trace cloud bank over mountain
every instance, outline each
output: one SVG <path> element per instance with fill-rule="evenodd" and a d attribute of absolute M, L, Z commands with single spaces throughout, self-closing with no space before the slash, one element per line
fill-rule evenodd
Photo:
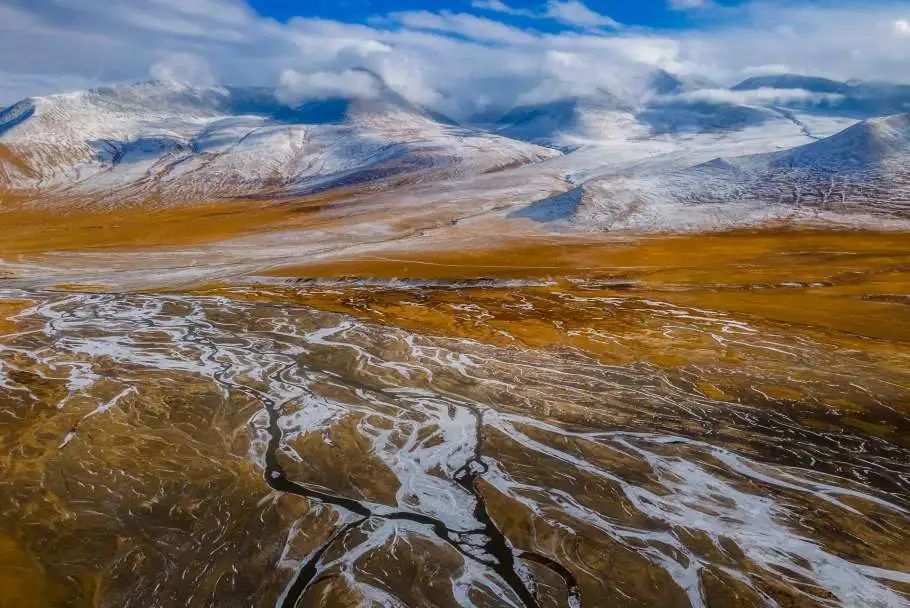
<path fill-rule="evenodd" d="M 759 0 L 733 8 L 712 2 L 671 2 L 692 19 L 683 29 L 657 30 L 619 22 L 577 0 L 552 0 L 535 4 L 477 0 L 461 11 L 409 11 L 380 14 L 362 24 L 314 18 L 292 18 L 285 23 L 259 14 L 242 0 L 153 0 L 142 3 L 113 3 L 94 0 L 6 0 L 0 10 L 0 104 L 9 104 L 23 97 L 94 85 L 154 78 L 203 85 L 221 83 L 278 87 L 288 104 L 338 93 L 372 95 L 371 81 L 356 69 L 373 71 L 404 98 L 458 118 L 496 109 L 606 89 L 631 99 L 649 94 L 643 75 L 658 68 L 679 75 L 698 74 L 728 85 L 754 74 L 787 71 L 835 77 L 897 80 L 907 77 L 905 58 L 910 54 L 910 2 L 799 4 Z"/>

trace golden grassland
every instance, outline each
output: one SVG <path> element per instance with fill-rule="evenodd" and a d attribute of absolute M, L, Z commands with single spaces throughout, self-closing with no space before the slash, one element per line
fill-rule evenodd
<path fill-rule="evenodd" d="M 578 349 L 609 365 L 645 363 L 669 370 L 700 369 L 694 389 L 710 398 L 732 401 L 757 391 L 769 399 L 795 402 L 819 391 L 844 411 L 861 411 L 864 407 L 818 386 L 826 365 L 837 365 L 840 373 L 876 382 L 880 397 L 900 410 L 910 407 L 910 304 L 910 235 L 897 233 L 814 231 L 737 231 L 723 234 L 629 238 L 528 238 L 487 247 L 465 246 L 465 250 L 401 251 L 273 269 L 269 275 L 288 279 L 287 284 L 205 285 L 195 293 L 307 305 L 421 333 L 471 339 L 507 347 Z M 525 279 L 541 283 L 514 287 L 501 285 L 416 289 L 381 283 L 357 283 L 361 279 L 395 279 L 465 281 L 484 279 Z M 811 344 L 813 361 L 796 370 L 789 356 L 774 353 L 775 342 L 788 350 L 795 344 Z M 756 334 L 724 336 L 723 320 L 746 323 Z M 850 367 L 849 358 L 862 362 L 863 369 Z M 329 284 L 295 279 L 339 280 Z M 881 432 L 895 440 L 893 428 Z"/>
<path fill-rule="evenodd" d="M 468 338 L 502 346 L 579 349 L 608 364 L 646 364 L 674 370 L 698 392 L 716 400 L 736 400 L 757 392 L 773 401 L 795 406 L 814 396 L 843 413 L 836 423 L 905 446 L 910 439 L 895 422 L 866 415 L 864 397 L 880 400 L 899 413 L 910 410 L 910 233 L 810 229 L 771 229 L 700 235 L 609 236 L 478 235 L 431 241 L 436 247 L 389 249 L 381 254 L 321 260 L 273 269 L 267 273 L 287 284 L 228 283 L 199 286 L 191 293 L 309 305 L 423 333 Z M 78 401 L 47 420 L 38 406 L 60 402 L 67 390 L 64 379 L 52 382 L 36 374 L 28 381 L 37 395 L 53 395 L 13 422 L 18 448 L 34 455 L 27 467 L 11 450 L 0 466 L 22 496 L 10 494 L 21 530 L 0 528 L 0 608 L 99 605 L 104 594 L 131 591 L 136 575 L 130 562 L 124 559 L 102 589 L 100 571 L 117 552 L 155 557 L 155 541 L 164 529 L 172 546 L 215 522 L 234 536 L 223 557 L 215 560 L 203 588 L 214 593 L 223 575 L 229 577 L 237 554 L 264 568 L 240 574 L 244 600 L 278 593 L 286 574 L 273 569 L 291 523 L 306 515 L 314 518 L 301 528 L 318 532 L 301 539 L 300 555 L 308 555 L 331 527 L 298 500 L 268 501 L 258 473 L 247 460 L 246 427 L 258 404 L 244 401 L 228 403 L 190 375 L 162 378 L 126 367 L 110 369 L 112 379 L 128 373 L 142 378 L 144 401 L 80 427 L 81 439 L 60 457 L 59 439 L 96 405 L 93 400 Z M 9 203 L 0 206 L 0 255 L 28 255 L 51 251 L 132 251 L 209 242 L 270 230 L 320 228 L 329 221 L 320 212 L 338 200 L 328 195 L 294 202 L 237 201 L 155 209 L 141 207 L 62 213 Z M 357 418 L 336 427 L 330 445 L 319 435 L 300 437 L 298 446 L 324 471 L 374 500 L 391 501 L 395 479 L 371 465 L 368 444 L 354 432 Z M 434 280 L 513 279 L 540 281 L 542 285 L 419 289 L 295 283 L 295 279 L 394 279 Z M 527 516 L 484 485 L 488 508 L 512 539 L 525 534 Z M 121 470 L 135 474 L 110 489 L 123 499 L 128 517 L 93 486 L 65 485 L 81 476 L 95 484 L 94 470 Z M 809 360 L 798 363 L 759 344 L 767 338 L 812 343 Z M 718 344 L 718 321 L 747 321 L 759 333 Z M 32 303 L 22 300 L 0 300 L 0 336 L 17 330 L 13 317 Z M 84 511 L 99 522 L 95 538 L 60 534 Z M 652 572 L 644 561 L 623 552 L 622 578 Z M 805 409 L 799 422 L 810 428 L 831 428 L 832 418 Z M 216 498 L 212 516 L 181 511 L 185 494 L 192 505 Z M 59 485 L 53 491 L 78 498 L 66 505 L 34 485 L 45 478 Z M 662 303 L 709 311 L 702 318 L 676 317 Z M 165 481 L 161 505 L 132 499 Z M 855 372 L 858 383 L 876 387 L 872 396 L 836 383 Z M 670 593 L 650 578 L 642 595 Z M 597 563 L 611 552 L 597 545 L 587 557 Z M 516 448 L 494 434 L 489 444 L 504 451 Z M 297 476 L 308 472 L 302 464 L 287 463 Z M 142 557 L 141 568 L 156 568 L 151 557 Z M 177 580 L 169 593 L 183 592 L 187 585 Z M 262 522 L 262 504 L 275 504 Z M 44 476 L 44 467 L 66 474 Z M 339 448 L 356 457 L 339 459 Z"/>
<path fill-rule="evenodd" d="M 74 597 L 64 581 L 48 573 L 43 565 L 37 560 L 12 536 L 0 532 L 0 608 L 44 608 L 50 606 L 72 606 L 76 608 L 88 607 L 92 605 L 91 594 L 88 589 L 79 597 Z"/>
<path fill-rule="evenodd" d="M 884 340 L 910 340 L 910 234 L 899 232 L 845 231 L 825 229 L 771 229 L 695 235 L 616 236 L 612 235 L 547 235 L 531 232 L 512 237 L 500 222 L 494 229 L 472 233 L 457 225 L 437 238 L 428 239 L 424 249 L 404 248 L 367 256 L 329 258 L 302 265 L 273 268 L 268 274 L 276 277 L 463 280 L 481 278 L 558 280 L 560 289 L 649 297 L 682 305 L 754 315 L 780 322 L 831 329 Z M 52 207 L 5 200 L 0 205 L 0 256 L 24 256 L 52 251 L 133 251 L 199 244 L 275 230 L 305 230 L 343 226 L 345 211 L 362 219 L 371 213 L 368 202 L 349 198 L 350 193 L 335 191 L 290 201 L 221 201 L 169 207 L 128 206 L 115 209 L 84 208 L 63 212 Z M 320 300 L 312 303 L 353 312 L 346 305 Z"/>
<path fill-rule="evenodd" d="M 31 177 L 35 177 L 35 172 L 29 165 L 25 159 L 11 149 L 8 145 L 0 144 L 0 175 L 4 170 L 4 165 L 10 166 L 18 172 Z"/>
<path fill-rule="evenodd" d="M 25 309 L 33 303 L 22 300 L 0 300 L 0 334 L 11 332 L 15 330 L 16 324 L 11 318 Z"/>
<path fill-rule="evenodd" d="M 203 295 L 221 295 L 239 299 L 297 304 L 350 315 L 374 323 L 405 328 L 416 333 L 470 339 L 499 346 L 540 349 L 571 348 L 588 354 L 604 364 L 624 366 L 645 363 L 666 370 L 698 370 L 692 389 L 715 400 L 739 400 L 757 392 L 772 400 L 796 402 L 811 394 L 822 394 L 844 412 L 864 410 L 864 406 L 838 395 L 835 387 L 820 388 L 818 381 L 829 365 L 837 365 L 839 374 L 852 374 L 858 383 L 873 379 L 880 387 L 878 397 L 889 401 L 895 408 L 910 411 L 910 345 L 906 341 L 877 338 L 837 330 L 829 326 L 789 324 L 754 315 L 691 311 L 665 308 L 656 299 L 653 306 L 644 304 L 649 296 L 600 290 L 575 291 L 558 286 L 511 289 L 489 288 L 412 290 L 341 287 L 216 287 L 198 291 Z M 795 367 L 789 351 L 796 344 L 802 344 L 809 358 Z M 725 333 L 724 322 L 747 323 L 751 333 Z M 893 319 L 907 316 L 908 310 L 891 309 Z M 850 361 L 862 361 L 862 369 L 852 367 Z"/>
<path fill-rule="evenodd" d="M 274 230 L 307 228 L 327 223 L 319 214 L 325 208 L 339 203 L 344 193 L 334 193 L 278 202 L 261 200 L 224 200 L 172 206 L 136 205 L 111 208 L 93 206 L 64 210 L 46 205 L 34 205 L 9 197 L 0 199 L 0 255 L 23 255 L 53 251 L 118 250 L 182 246 L 211 242 Z"/>
<path fill-rule="evenodd" d="M 424 248 L 389 247 L 380 254 L 317 259 L 309 263 L 274 268 L 266 274 L 290 280 L 285 289 L 263 289 L 226 283 L 198 286 L 194 292 L 228 294 L 233 297 L 289 301 L 423 332 L 472 338 L 504 345 L 516 340 L 529 347 L 569 346 L 595 353 L 604 360 L 625 363 L 641 359 L 671 367 L 713 357 L 711 342 L 661 339 L 659 333 L 641 334 L 642 314 L 627 310 L 616 318 L 602 318 L 594 304 L 580 304 L 557 295 L 657 301 L 721 312 L 798 331 L 837 334 L 843 348 L 873 349 L 884 362 L 892 352 L 895 365 L 902 365 L 910 333 L 910 233 L 813 229 L 779 228 L 694 235 L 547 235 L 535 233 L 496 236 L 455 226 L 440 238 L 427 239 Z M 27 255 L 51 251 L 133 251 L 215 241 L 271 230 L 308 230 L 344 222 L 338 212 L 350 203 L 337 192 L 288 202 L 235 201 L 162 208 L 127 207 L 115 210 L 82 210 L 68 213 L 10 203 L 0 207 L 0 255 Z M 361 289 L 354 285 L 321 289 L 301 288 L 292 279 L 413 279 L 455 281 L 478 279 L 517 279 L 550 282 L 546 287 L 428 290 L 416 302 L 413 290 Z M 458 307 L 466 303 L 480 306 L 492 317 L 480 323 Z M 535 314 L 517 314 L 527 298 L 534 299 Z M 0 311 L 0 319 L 16 313 L 15 304 L 6 303 Z M 366 207 L 352 202 L 351 213 L 370 213 Z M 61 286 L 91 291 L 88 285 Z M 9 330 L 1 319 L 0 331 Z"/>
<path fill-rule="evenodd" d="M 893 340 L 910 340 L 910 308 L 905 297 L 910 293 L 910 233 L 813 230 L 733 231 L 719 234 L 625 238 L 527 238 L 490 247 L 467 247 L 463 250 L 403 251 L 376 256 L 334 260 L 274 269 L 268 273 L 275 277 L 468 280 L 480 278 L 557 280 L 560 289 L 654 298 L 683 305 L 754 315 L 786 323 L 829 328 L 858 335 Z"/>

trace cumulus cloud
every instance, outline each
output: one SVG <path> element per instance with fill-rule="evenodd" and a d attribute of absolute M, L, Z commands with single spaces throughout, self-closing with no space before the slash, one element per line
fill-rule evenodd
<path fill-rule="evenodd" d="M 198 86 L 211 86 L 217 83 L 207 60 L 194 54 L 182 52 L 173 53 L 164 53 L 159 60 L 150 67 L 149 74 L 154 79 Z"/>
<path fill-rule="evenodd" d="M 689 10 L 710 8 L 718 6 L 711 0 L 668 0 L 667 6 L 672 10 Z"/>
<path fill-rule="evenodd" d="M 622 25 L 608 16 L 596 12 L 579 0 L 549 0 L 538 10 L 517 8 L 500 0 L 472 0 L 472 7 L 481 10 L 497 12 L 509 15 L 540 19 L 550 19 L 565 25 L 582 28 L 603 27 L 618 28 Z"/>
<path fill-rule="evenodd" d="M 281 73 L 276 93 L 278 100 L 288 105 L 296 106 L 306 101 L 345 98 L 369 99 L 378 97 L 381 91 L 379 82 L 375 76 L 365 71 L 347 70 L 339 72 L 322 72 L 302 73 L 288 69 Z"/>
<path fill-rule="evenodd" d="M 513 7 L 500 0 L 472 0 L 472 7 L 476 9 L 497 12 L 517 16 L 534 16 L 533 11 Z"/>
<path fill-rule="evenodd" d="M 424 29 L 457 34 L 479 41 L 500 44 L 519 44 L 531 42 L 536 39 L 536 35 L 496 21 L 479 17 L 470 14 L 446 12 L 436 13 L 426 11 L 407 12 L 393 13 L 390 17 L 408 27 L 416 29 Z"/>
<path fill-rule="evenodd" d="M 542 0 L 532 4 L 498 0 L 474 0 L 472 12 L 410 11 L 380 15 L 364 24 L 304 17 L 281 22 L 257 14 L 244 0 L 156 0 L 147 2 L 112 3 L 107 0 L 1 0 L 0 11 L 0 104 L 13 102 L 26 95 L 99 84 L 133 81 L 154 77 L 194 83 L 277 86 L 288 103 L 326 95 L 371 95 L 371 86 L 357 69 L 363 67 L 379 75 L 389 87 L 409 100 L 460 119 L 482 110 L 507 109 L 518 103 L 548 100 L 605 89 L 630 102 L 646 97 L 648 77 L 658 68 L 681 76 L 697 75 L 729 85 L 748 75 L 781 71 L 822 75 L 834 78 L 905 79 L 910 40 L 903 18 L 907 3 L 887 0 L 873 7 L 848 0 L 799 6 L 777 0 L 758 0 L 712 13 L 711 27 L 659 32 L 639 27 L 622 27 L 577 0 Z M 548 33 L 548 26 L 558 21 L 564 26 Z M 515 27 L 533 20 L 539 28 Z"/>
<path fill-rule="evenodd" d="M 906 39 L 895 34 L 892 23 L 896 4 L 885 3 L 874 7 L 852 3 L 798 6 L 783 5 L 775 2 L 758 2 L 746 5 L 741 9 L 739 19 L 728 26 L 703 33 L 689 32 L 680 37 L 686 57 L 700 71 L 711 73 L 718 79 L 729 80 L 759 66 L 777 65 L 788 66 L 790 72 L 817 75 L 840 79 L 860 78 L 905 79 L 905 58 L 909 50 Z"/>
<path fill-rule="evenodd" d="M 617 21 L 605 15 L 595 12 L 578 0 L 549 0 L 545 14 L 546 16 L 565 24 L 583 27 L 599 27 L 603 26 L 615 28 L 621 27 Z"/>

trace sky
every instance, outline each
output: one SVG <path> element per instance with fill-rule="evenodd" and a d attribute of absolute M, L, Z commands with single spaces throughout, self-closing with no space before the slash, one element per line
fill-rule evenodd
<path fill-rule="evenodd" d="M 352 22 L 365 22 L 375 15 L 398 11 L 414 11 L 418 10 L 464 12 L 490 15 L 491 11 L 480 8 L 484 3 L 473 3 L 469 0 L 319 0 L 255 0 L 250 5 L 260 13 L 284 21 L 296 16 L 315 17 Z M 674 4 L 663 0 L 590 0 L 585 4 L 591 11 L 606 15 L 620 22 L 649 27 L 673 28 L 682 27 L 691 22 L 692 10 L 678 10 L 680 6 L 692 8 L 708 5 L 705 1 L 690 0 Z M 528 19 L 519 14 L 498 13 L 498 19 L 517 26 L 528 25 Z M 518 0 L 508 3 L 503 0 L 503 4 L 519 10 L 532 10 L 544 4 Z M 557 21 L 539 21 L 533 25 L 545 31 L 555 31 L 561 28 Z M 742 4 L 742 0 L 723 0 L 723 4 L 730 6 Z"/>
<path fill-rule="evenodd" d="M 203 86 L 226 84 L 276 87 L 280 98 L 290 105 L 328 96 L 372 94 L 371 85 L 358 68 L 370 69 L 405 98 L 456 118 L 607 89 L 627 98 L 647 97 L 652 76 L 657 69 L 719 89 L 753 75 L 784 72 L 812 74 L 841 79 L 910 80 L 910 0 L 474 0 L 144 0 L 135 3 L 104 0 L 0 0 L 0 106 L 25 97 L 156 78 Z"/>

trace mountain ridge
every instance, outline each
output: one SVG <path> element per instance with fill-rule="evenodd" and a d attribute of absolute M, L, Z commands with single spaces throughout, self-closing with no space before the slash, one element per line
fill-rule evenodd
<path fill-rule="evenodd" d="M 772 96 L 768 102 L 737 97 L 741 91 L 698 88 L 700 82 L 658 73 L 655 78 L 663 93 L 634 103 L 602 88 L 591 93 L 513 109 L 488 130 L 462 126 L 410 102 L 378 81 L 368 96 L 307 98 L 296 104 L 284 103 L 268 87 L 196 87 L 159 80 L 24 100 L 0 112 L 0 189 L 32 201 L 73 201 L 104 206 L 138 203 L 164 205 L 225 198 L 290 197 L 343 187 L 347 192 L 397 192 L 445 203 L 446 195 L 460 201 L 484 198 L 475 183 L 509 192 L 507 216 L 551 223 L 569 220 L 572 225 L 593 229 L 646 225 L 646 216 L 655 228 L 686 224 L 685 215 L 712 207 L 718 219 L 742 202 L 752 219 L 760 207 L 821 209 L 850 213 L 859 210 L 901 217 L 908 214 L 910 150 L 906 114 L 859 121 L 848 115 L 790 107 Z M 539 183 L 561 183 L 574 195 L 540 199 Z M 832 89 L 831 81 L 812 79 L 807 86 Z M 900 85 L 877 84 L 875 90 L 901 91 Z M 523 183 L 534 185 L 522 206 Z M 445 183 L 439 194 L 424 186 Z M 764 94 L 766 81 L 751 81 Z M 856 90 L 872 84 L 843 83 Z"/>
<path fill-rule="evenodd" d="M 0 160 L 0 185 L 35 195 L 48 194 L 112 200 L 141 200 L 151 196 L 165 200 L 189 200 L 208 197 L 241 196 L 280 191 L 292 192 L 323 188 L 343 183 L 380 181 L 391 176 L 421 173 L 421 179 L 484 171 L 550 158 L 553 151 L 458 126 L 407 101 L 384 86 L 374 98 L 335 98 L 310 100 L 294 107 L 283 104 L 265 88 L 198 87 L 155 81 L 28 99 L 0 113 L 0 141 L 8 152 Z"/>
<path fill-rule="evenodd" d="M 721 157 L 684 169 L 644 176 L 633 176 L 588 184 L 582 204 L 575 211 L 572 221 L 614 229 L 636 227 L 649 223 L 678 226 L 689 225 L 699 229 L 750 225 L 761 219 L 816 213 L 835 214 L 847 222 L 851 216 L 903 219 L 910 217 L 910 112 L 863 121 L 829 137 L 784 151 L 725 158 Z"/>

